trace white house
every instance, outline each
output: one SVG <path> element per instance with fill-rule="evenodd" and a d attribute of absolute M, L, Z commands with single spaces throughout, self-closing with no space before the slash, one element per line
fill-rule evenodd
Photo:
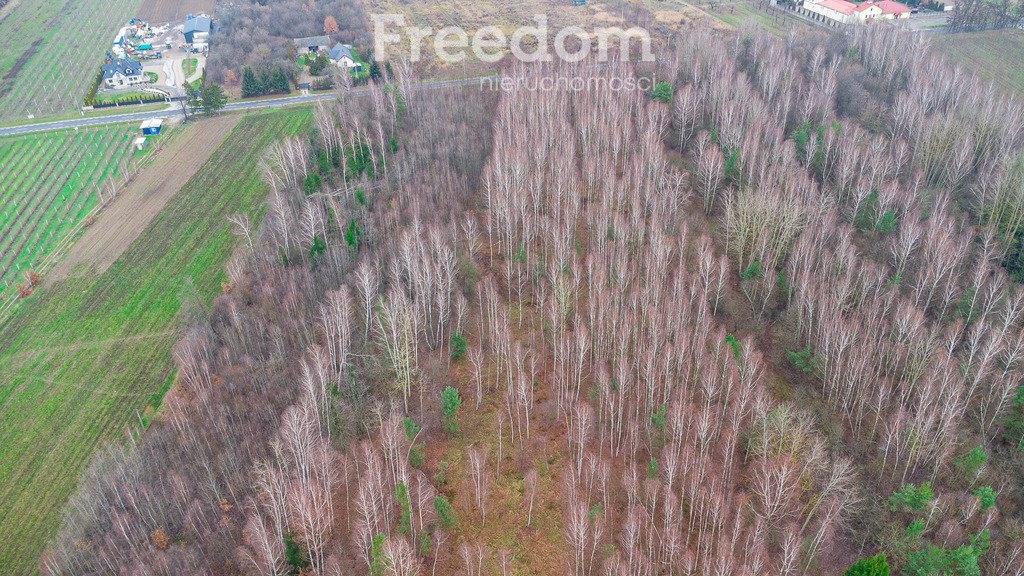
<path fill-rule="evenodd" d="M 143 73 L 142 65 L 138 62 L 129 58 L 118 58 L 109 63 L 101 66 L 104 85 L 109 88 L 121 88 L 146 83 L 147 79 Z"/>
<path fill-rule="evenodd" d="M 337 66 L 349 69 L 353 69 L 357 72 L 361 71 L 362 66 L 354 57 L 351 50 L 351 45 L 345 45 L 338 42 L 328 53 L 330 61 Z"/>

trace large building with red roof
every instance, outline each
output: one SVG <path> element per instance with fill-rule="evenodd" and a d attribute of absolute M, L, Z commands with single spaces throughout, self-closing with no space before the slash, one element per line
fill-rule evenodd
<path fill-rule="evenodd" d="M 868 1 L 858 4 L 845 0 L 806 0 L 802 7 L 813 14 L 817 18 L 837 23 L 864 23 L 879 19 L 901 19 L 910 17 L 911 9 L 905 5 L 893 0 Z"/>

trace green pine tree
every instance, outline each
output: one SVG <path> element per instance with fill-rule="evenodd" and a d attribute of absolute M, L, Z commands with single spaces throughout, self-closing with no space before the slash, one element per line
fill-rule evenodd
<path fill-rule="evenodd" d="M 881 553 L 873 557 L 858 560 L 849 568 L 845 571 L 844 576 L 889 576 L 890 572 L 890 568 L 886 559 L 885 553 Z"/>
<path fill-rule="evenodd" d="M 256 75 L 250 67 L 246 66 L 243 71 L 241 86 L 241 94 L 243 98 L 258 96 L 262 93 L 260 84 Z"/>

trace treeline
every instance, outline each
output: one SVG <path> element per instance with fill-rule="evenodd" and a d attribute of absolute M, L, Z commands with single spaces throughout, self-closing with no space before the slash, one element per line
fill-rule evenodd
<path fill-rule="evenodd" d="M 368 20 L 360 3 L 353 0 L 326 0 L 312 3 L 301 0 L 242 0 L 217 7 L 218 31 L 210 40 L 214 44 L 207 65 L 211 80 L 220 84 L 240 82 L 245 67 L 253 68 L 259 77 L 263 70 L 271 71 L 280 67 L 288 78 L 299 72 L 295 61 L 296 53 L 292 42 L 293 38 L 325 35 L 325 20 L 331 16 L 339 32 L 330 35 L 332 42 L 361 45 L 370 43 L 365 27 Z"/>
<path fill-rule="evenodd" d="M 1013 2 L 1009 0 L 964 0 L 957 3 L 955 9 L 950 12 L 948 18 L 948 29 L 953 32 L 975 31 L 988 29 L 1019 28 L 1024 22 L 1024 1 L 1020 0 Z"/>
<path fill-rule="evenodd" d="M 245 98 L 271 94 L 287 94 L 291 92 L 290 80 L 284 69 L 277 65 L 271 70 L 263 68 L 258 75 L 247 65 L 243 70 L 241 82 L 241 96 Z"/>

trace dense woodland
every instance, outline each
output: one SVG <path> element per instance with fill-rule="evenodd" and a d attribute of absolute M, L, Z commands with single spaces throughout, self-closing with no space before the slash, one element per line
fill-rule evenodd
<path fill-rule="evenodd" d="M 297 72 L 296 53 L 291 41 L 295 38 L 328 34 L 333 42 L 361 45 L 367 43 L 366 24 L 368 20 L 361 4 L 352 0 L 320 0 L 316 2 L 301 0 L 237 0 L 229 3 L 219 3 L 217 7 L 217 33 L 210 39 L 213 44 L 208 62 L 209 77 L 215 82 L 233 84 L 241 82 L 244 68 L 249 67 L 259 74 L 281 70 L 290 78 Z"/>
<path fill-rule="evenodd" d="M 394 82 L 316 109 L 313 135 L 280 141 L 264 153 L 263 171 L 271 189 L 265 220 L 233 219 L 242 248 L 227 269 L 223 293 L 208 310 L 190 310 L 193 323 L 174 351 L 179 372 L 161 415 L 149 429 L 98 455 L 67 510 L 64 528 L 40 562 L 45 574 L 464 574 L 679 575 L 844 574 L 883 574 L 882 563 L 898 574 L 1024 575 L 1022 503 L 1024 296 L 1017 283 L 1024 207 L 1024 109 L 1013 99 L 928 55 L 909 67 L 904 55 L 922 53 L 924 39 L 880 25 L 826 38 L 685 30 L 657 68 L 579 65 L 509 68 L 515 77 L 582 76 L 589 90 L 426 90 L 400 69 Z M 673 84 L 666 104 L 638 91 L 613 91 L 605 81 L 633 73 Z M 526 549 L 552 538 L 542 561 Z"/>

